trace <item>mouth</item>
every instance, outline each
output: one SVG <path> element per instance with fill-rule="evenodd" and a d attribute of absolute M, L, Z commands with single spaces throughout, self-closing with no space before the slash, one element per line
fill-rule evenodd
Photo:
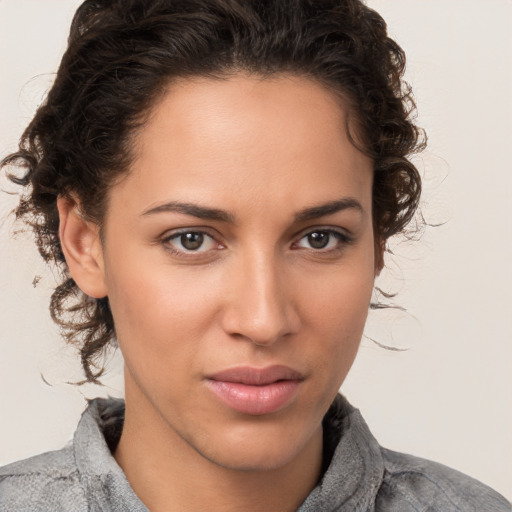
<path fill-rule="evenodd" d="M 206 378 L 206 384 L 209 390 L 225 405 L 237 412 L 252 415 L 263 415 L 278 411 L 283 408 L 292 401 L 304 379 L 303 375 L 289 367 L 276 365 L 260 369 L 248 367 L 236 367 L 219 372 Z"/>

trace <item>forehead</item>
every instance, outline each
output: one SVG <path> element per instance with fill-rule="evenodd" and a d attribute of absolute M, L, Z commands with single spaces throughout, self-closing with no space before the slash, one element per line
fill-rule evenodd
<path fill-rule="evenodd" d="M 239 157 L 243 153 L 237 149 L 249 150 L 250 146 L 259 152 L 260 147 L 281 149 L 284 141 L 290 146 L 297 141 L 302 147 L 307 138 L 317 145 L 321 142 L 328 143 L 336 139 L 341 142 L 340 135 L 346 135 L 347 109 L 341 98 L 317 82 L 304 77 L 282 74 L 264 78 L 258 75 L 236 74 L 222 79 L 194 78 L 174 81 L 152 110 L 149 121 L 136 137 L 136 148 L 143 151 L 149 139 L 156 142 L 173 137 L 194 146 L 196 150 L 213 150 L 208 145 L 222 143 L 224 150 L 232 149 Z M 235 147 L 234 142 L 241 143 L 245 136 L 244 147 Z"/>
<path fill-rule="evenodd" d="M 153 109 L 144 127 L 137 133 L 134 143 L 135 159 L 127 179 L 111 194 L 136 192 L 132 204 L 142 210 L 154 202 L 168 200 L 196 201 L 200 199 L 213 204 L 229 204 L 234 208 L 258 202 L 259 206 L 270 209 L 271 203 L 298 209 L 306 203 L 313 204 L 355 195 L 370 208 L 372 163 L 348 139 L 346 127 L 347 114 L 343 101 L 321 85 L 306 78 L 284 75 L 267 78 L 239 74 L 225 79 L 194 78 L 173 83 Z"/>

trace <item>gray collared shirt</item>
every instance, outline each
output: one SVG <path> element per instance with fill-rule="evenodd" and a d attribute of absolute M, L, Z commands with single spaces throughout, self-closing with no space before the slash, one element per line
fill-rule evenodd
<path fill-rule="evenodd" d="M 456 512 L 510 512 L 512 508 L 505 498 L 480 482 L 440 464 L 385 449 L 378 444 L 358 411 L 350 406 L 339 394 L 324 420 L 324 456 L 326 468 L 322 478 L 300 507 L 297 512 Z M 63 511 L 76 512 L 117 511 L 148 512 L 147 508 L 136 495 L 111 453 L 119 438 L 124 418 L 124 401 L 112 399 L 97 399 L 90 402 L 79 423 L 72 442 L 62 450 L 46 453 L 0 468 L 0 512 L 50 512 Z"/>

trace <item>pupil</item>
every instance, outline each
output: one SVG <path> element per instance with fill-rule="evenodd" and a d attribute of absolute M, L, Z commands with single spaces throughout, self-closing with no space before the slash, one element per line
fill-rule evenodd
<path fill-rule="evenodd" d="M 311 246 L 312 247 L 316 249 L 321 249 L 326 247 L 329 241 L 329 234 L 325 232 L 315 232 L 308 235 L 308 241 Z"/>
<path fill-rule="evenodd" d="M 201 247 L 202 243 L 203 245 L 204 238 L 203 234 L 199 233 L 188 233 L 181 235 L 181 242 L 184 248 L 191 250 L 195 250 Z"/>

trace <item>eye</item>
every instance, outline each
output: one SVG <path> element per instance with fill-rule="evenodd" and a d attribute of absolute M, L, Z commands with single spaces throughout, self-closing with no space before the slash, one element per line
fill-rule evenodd
<path fill-rule="evenodd" d="M 319 230 L 311 231 L 306 234 L 297 242 L 296 246 L 300 248 L 327 251 L 336 249 L 351 242 L 351 238 L 347 235 L 338 231 L 325 229 L 323 230 L 317 229 Z"/>
<path fill-rule="evenodd" d="M 204 232 L 200 231 L 180 231 L 164 238 L 163 242 L 171 251 L 179 253 L 199 253 L 208 251 L 217 248 L 219 245 L 211 236 Z"/>

